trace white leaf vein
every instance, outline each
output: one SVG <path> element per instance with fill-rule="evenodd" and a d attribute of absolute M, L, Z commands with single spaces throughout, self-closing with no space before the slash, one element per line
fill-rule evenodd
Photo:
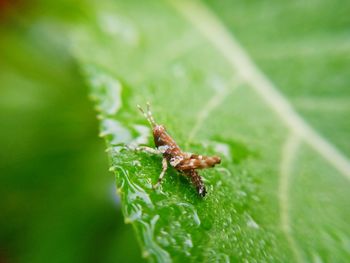
<path fill-rule="evenodd" d="M 316 131 L 298 115 L 285 97 L 280 93 L 278 89 L 258 68 L 251 59 L 247 53 L 235 38 L 215 15 L 215 14 L 199 1 L 177 0 L 169 0 L 172 5 L 203 34 L 212 45 L 219 51 L 232 67 L 233 71 L 237 74 L 259 94 L 266 103 L 280 118 L 284 124 L 288 127 L 322 156 L 339 171 L 341 175 L 350 180 L 350 162 L 348 158 Z"/>
<path fill-rule="evenodd" d="M 289 216 L 290 212 L 289 201 L 289 188 L 288 186 L 292 175 L 293 169 L 293 165 L 296 160 L 298 150 L 300 146 L 301 141 L 299 136 L 294 133 L 292 133 L 287 139 L 282 149 L 282 157 L 280 165 L 280 173 L 278 194 L 279 198 L 280 216 L 280 220 L 281 228 L 290 246 L 291 250 L 294 255 L 296 262 L 302 262 L 304 261 L 301 253 L 293 237 Z"/>

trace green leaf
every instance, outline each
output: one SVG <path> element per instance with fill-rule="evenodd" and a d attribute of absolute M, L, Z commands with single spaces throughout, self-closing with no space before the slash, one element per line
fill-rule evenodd
<path fill-rule="evenodd" d="M 331 82 L 334 75 L 327 73 L 337 67 L 341 83 L 349 83 L 349 77 L 344 73 L 349 65 L 339 53 L 330 53 L 321 42 L 319 52 L 311 53 L 318 38 L 329 39 L 328 46 L 336 45 L 332 41 L 337 35 L 329 30 L 326 35 L 316 31 L 324 25 L 318 19 L 331 8 L 323 3 L 316 12 L 293 3 L 272 5 L 252 1 L 248 4 L 225 1 L 205 3 L 197 1 L 175 1 L 117 1 L 99 1 L 98 5 L 87 7 L 85 22 L 76 27 L 72 35 L 73 50 L 86 77 L 99 114 L 101 134 L 106 140 L 111 163 L 111 170 L 115 173 L 118 193 L 121 197 L 125 221 L 132 224 L 142 247 L 144 256 L 160 262 L 206 261 L 211 262 L 243 261 L 260 262 L 346 261 L 350 256 L 349 195 L 350 163 L 347 156 L 350 152 L 347 133 L 337 133 L 327 126 L 350 128 L 349 120 L 328 117 L 324 114 L 312 115 L 306 110 L 317 104 L 316 110 L 324 110 L 317 97 L 311 102 L 307 95 L 319 95 L 328 101 L 349 96 L 349 90 L 337 88 L 331 93 L 325 87 L 323 92 L 316 90 L 320 83 L 314 83 L 315 76 Z M 222 156 L 222 165 L 201 171 L 209 194 L 203 199 L 198 196 L 190 183 L 173 169 L 169 169 L 161 186 L 156 190 L 151 189 L 161 171 L 161 157 L 126 149 L 125 145 L 153 145 L 152 133 L 146 121 L 136 108 L 137 104 L 144 105 L 147 101 L 151 102 L 153 114 L 158 123 L 164 124 L 183 150 L 201 154 Z M 301 9 L 308 14 L 300 18 L 310 26 L 310 38 L 305 40 L 294 19 Z M 298 66 L 309 56 L 315 71 Z M 291 68 L 288 51 L 302 53 L 292 61 L 295 68 Z M 335 60 L 334 64 L 321 65 L 317 62 L 321 59 Z M 337 116 L 347 116 L 349 107 L 340 108 Z M 333 23 L 341 33 L 346 30 L 346 25 Z M 275 24 L 280 17 L 285 18 L 284 27 Z M 261 66 L 257 66 L 247 53 L 252 53 Z M 244 46 L 235 36 L 235 26 Z M 304 83 L 299 90 L 294 88 L 300 83 Z M 306 108 L 299 107 L 302 99 Z M 323 120 L 330 123 L 322 126 Z M 277 65 L 271 66 L 270 59 Z"/>

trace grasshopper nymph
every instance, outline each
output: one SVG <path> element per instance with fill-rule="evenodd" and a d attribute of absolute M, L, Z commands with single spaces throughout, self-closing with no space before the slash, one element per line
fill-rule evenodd
<path fill-rule="evenodd" d="M 196 188 L 198 193 L 201 197 L 205 196 L 207 192 L 201 177 L 196 170 L 213 167 L 217 164 L 220 164 L 221 160 L 219 156 L 206 156 L 183 152 L 173 139 L 167 132 L 164 126 L 156 123 L 150 110 L 150 104 L 147 102 L 147 109 L 146 113 L 138 104 L 137 106 L 144 115 L 150 124 L 152 128 L 156 149 L 144 146 L 137 147 L 138 150 L 143 150 L 150 153 L 163 155 L 162 166 L 162 171 L 157 182 L 153 187 L 154 188 L 158 187 L 162 180 L 168 167 L 168 163 L 178 171 L 184 175 L 189 177 Z"/>

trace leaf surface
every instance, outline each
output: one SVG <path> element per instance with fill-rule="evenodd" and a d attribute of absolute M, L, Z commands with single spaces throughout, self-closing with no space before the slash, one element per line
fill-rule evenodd
<path fill-rule="evenodd" d="M 76 27 L 72 35 L 73 50 L 91 88 L 91 93 L 99 112 L 101 134 L 106 140 L 111 163 L 111 170 L 115 173 L 118 192 L 121 196 L 125 221 L 133 225 L 142 247 L 144 256 L 160 262 L 214 262 L 238 261 L 261 262 L 345 261 L 350 256 L 349 241 L 350 229 L 347 221 L 350 217 L 348 205 L 349 195 L 350 164 L 347 155 L 350 151 L 348 143 L 338 148 L 339 143 L 346 140 L 344 133 L 336 134 L 320 124 L 323 117 L 314 117 L 299 107 L 303 90 L 293 91 L 294 84 L 300 81 L 293 74 L 289 84 L 282 81 L 279 76 L 289 77 L 290 71 L 284 57 L 277 59 L 279 67 L 269 67 L 268 59 L 286 51 L 281 46 L 268 56 L 263 49 L 252 47 L 257 38 L 254 31 L 246 32 L 227 14 L 236 6 L 228 1 L 203 3 L 198 1 L 148 1 L 142 4 L 137 1 L 100 1 L 98 5 L 86 9 L 87 21 Z M 137 103 L 144 106 L 149 100 L 157 123 L 164 124 L 183 150 L 206 155 L 221 155 L 223 164 L 213 169 L 200 170 L 208 189 L 208 195 L 203 199 L 199 198 L 190 183 L 173 169 L 169 169 L 160 188 L 155 191 L 151 188 L 161 172 L 161 157 L 126 149 L 125 145 L 154 145 L 148 123 L 136 108 Z M 239 11 L 246 11 L 252 20 L 259 18 L 258 13 L 266 7 L 257 3 L 251 7 L 238 4 L 233 12 L 239 19 Z M 257 65 L 233 34 L 236 23 L 239 34 L 264 71 Z M 349 129 L 349 123 L 335 118 L 332 125 Z M 270 46 L 278 41 L 261 37 L 263 43 Z M 350 96 L 347 91 L 338 89 L 333 95 Z M 274 26 L 274 21 L 262 19 L 268 29 Z M 349 109 L 343 106 L 338 114 L 345 114 Z M 340 75 L 341 80 L 349 82 L 347 75 Z M 295 28 L 290 17 L 290 31 Z M 304 82 L 311 83 L 310 78 L 304 77 Z M 276 5 L 275 13 L 283 12 Z M 325 93 L 325 97 L 332 99 L 330 94 Z M 325 12 L 326 8 L 321 5 L 320 10 Z M 318 69 L 322 73 L 326 73 L 326 69 Z M 306 103 L 309 108 L 313 103 Z"/>

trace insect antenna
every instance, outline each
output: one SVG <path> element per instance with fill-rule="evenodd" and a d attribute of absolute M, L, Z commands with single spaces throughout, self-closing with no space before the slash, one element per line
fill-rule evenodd
<path fill-rule="evenodd" d="M 136 105 L 143 114 L 153 128 L 154 127 L 157 125 L 155 121 L 154 120 L 152 113 L 150 109 L 150 104 L 151 103 L 147 102 L 147 112 L 146 112 L 142 109 L 140 105 Z"/>

